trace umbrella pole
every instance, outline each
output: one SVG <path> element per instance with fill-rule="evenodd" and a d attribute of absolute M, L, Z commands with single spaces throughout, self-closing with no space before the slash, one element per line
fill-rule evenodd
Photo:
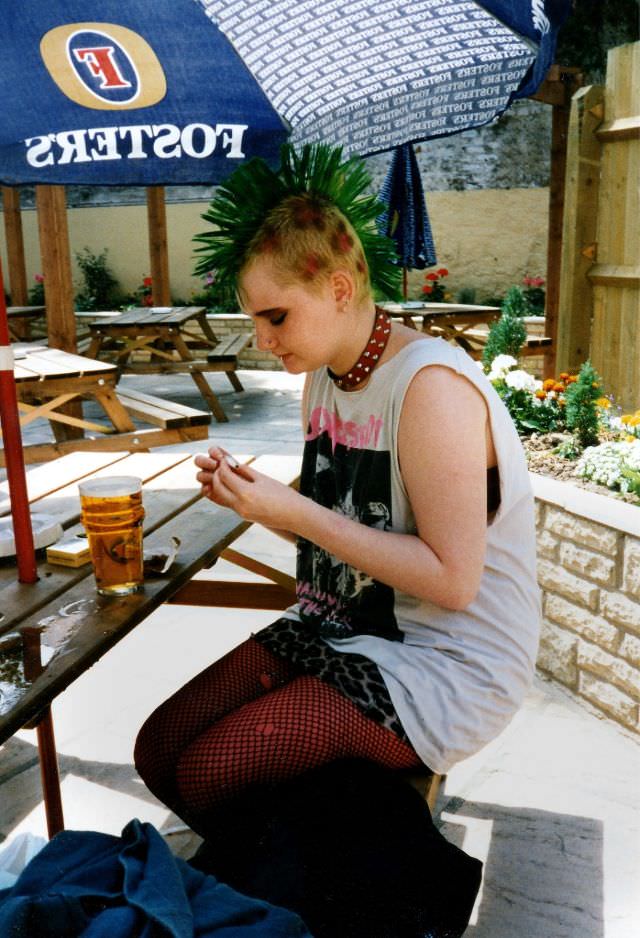
<path fill-rule="evenodd" d="M 19 581 L 23 583 L 35 583 L 38 578 L 33 536 L 26 481 L 24 458 L 13 369 L 13 354 L 11 350 L 1 265 L 0 267 L 0 416 L 14 532 Z"/>
<path fill-rule="evenodd" d="M 403 297 L 406 302 L 408 293 L 408 273 L 407 268 L 403 268 Z"/>

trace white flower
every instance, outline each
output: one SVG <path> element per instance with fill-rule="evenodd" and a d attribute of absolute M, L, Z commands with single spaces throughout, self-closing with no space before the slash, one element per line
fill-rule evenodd
<path fill-rule="evenodd" d="M 621 471 L 624 465 L 630 468 L 640 467 L 640 441 L 631 442 L 609 442 L 586 448 L 578 462 L 575 469 L 575 474 L 611 488 L 619 488 L 623 491 L 628 491 L 626 480 L 621 475 Z"/>
<path fill-rule="evenodd" d="M 515 370 L 506 372 L 504 377 L 505 383 L 510 387 L 517 390 L 524 390 L 534 392 L 542 383 L 538 381 L 531 375 L 525 371 L 521 370 Z"/>
<path fill-rule="evenodd" d="M 491 369 L 488 377 L 490 381 L 498 380 L 504 377 L 512 368 L 517 367 L 518 362 L 515 358 L 509 355 L 503 354 L 495 357 L 491 363 Z"/>

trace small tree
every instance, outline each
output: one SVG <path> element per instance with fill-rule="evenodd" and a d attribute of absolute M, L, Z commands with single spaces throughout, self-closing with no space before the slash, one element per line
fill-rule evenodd
<path fill-rule="evenodd" d="M 582 365 L 577 380 L 565 390 L 566 412 L 566 427 L 574 433 L 580 445 L 584 448 L 598 443 L 599 418 L 596 402 L 602 396 L 601 379 L 588 360 Z"/>
<path fill-rule="evenodd" d="M 486 344 L 483 351 L 482 360 L 485 372 L 489 372 L 493 359 L 499 355 L 509 355 L 517 359 L 520 351 L 526 339 L 526 329 L 522 320 L 523 316 L 527 314 L 527 305 L 522 290 L 517 287 L 511 287 L 507 293 L 502 305 L 500 318 L 491 325 Z"/>

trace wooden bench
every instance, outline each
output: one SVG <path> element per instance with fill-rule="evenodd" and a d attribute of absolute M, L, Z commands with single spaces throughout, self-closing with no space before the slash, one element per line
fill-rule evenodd
<path fill-rule="evenodd" d="M 121 403 L 125 406 L 130 415 L 155 426 L 167 429 L 209 425 L 211 421 L 211 413 L 138 391 L 117 387 L 116 394 Z"/>
<path fill-rule="evenodd" d="M 465 350 L 476 360 L 481 358 L 488 335 L 488 331 L 479 329 L 467 329 L 462 334 L 462 338 L 471 341 L 464 344 Z M 544 336 L 527 336 L 525 342 L 520 350 L 519 357 L 523 357 L 543 354 L 545 349 L 549 348 L 552 344 L 552 338 Z"/>
<path fill-rule="evenodd" d="M 229 361 L 234 361 L 250 341 L 251 336 L 246 334 L 238 334 L 228 336 L 220 339 L 214 350 L 207 355 L 207 361 L 214 363 L 218 361 L 224 362 Z"/>

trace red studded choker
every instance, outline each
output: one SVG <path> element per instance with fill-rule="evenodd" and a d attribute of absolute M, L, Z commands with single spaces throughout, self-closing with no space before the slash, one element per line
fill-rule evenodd
<path fill-rule="evenodd" d="M 391 328 L 391 319 L 383 309 L 376 307 L 376 315 L 371 335 L 365 348 L 354 366 L 340 377 L 327 368 L 328 375 L 341 390 L 348 391 L 356 389 L 366 381 L 377 364 L 387 344 Z"/>

